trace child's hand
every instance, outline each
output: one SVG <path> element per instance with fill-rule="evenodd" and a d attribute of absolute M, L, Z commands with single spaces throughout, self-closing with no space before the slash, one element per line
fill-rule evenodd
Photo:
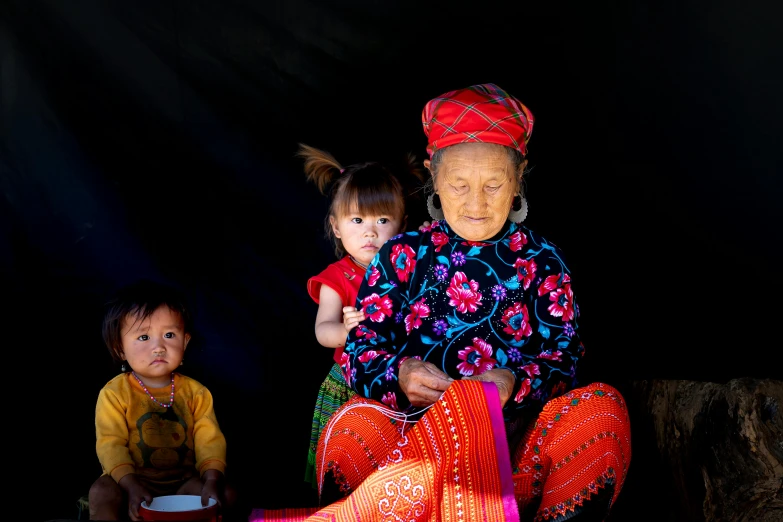
<path fill-rule="evenodd" d="M 344 316 L 343 322 L 346 332 L 350 332 L 354 328 L 359 325 L 359 323 L 365 319 L 364 311 L 355 309 L 355 307 L 347 306 L 342 308 Z"/>
<path fill-rule="evenodd" d="M 126 491 L 128 499 L 128 512 L 131 520 L 136 521 L 142 520 L 139 514 L 140 502 L 145 501 L 148 506 L 152 503 L 153 498 L 150 492 L 142 484 L 138 479 L 136 473 L 129 473 L 120 479 L 119 486 Z"/>
<path fill-rule="evenodd" d="M 431 226 L 431 222 L 427 221 L 424 221 L 420 226 L 418 230 L 421 232 L 423 232 Z"/>
<path fill-rule="evenodd" d="M 216 472 L 212 474 L 204 473 L 204 483 L 201 487 L 201 505 L 206 507 L 209 503 L 209 499 L 214 498 L 219 507 L 224 504 L 220 501 L 220 493 L 223 489 L 222 480 L 215 470 L 207 470 Z"/>

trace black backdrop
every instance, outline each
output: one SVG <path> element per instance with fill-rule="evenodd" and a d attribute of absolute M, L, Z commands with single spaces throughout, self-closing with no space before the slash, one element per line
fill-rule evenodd
<path fill-rule="evenodd" d="M 185 288 L 195 306 L 197 329 L 182 371 L 209 385 L 215 395 L 217 414 L 229 440 L 230 472 L 255 507 L 309 506 L 316 498 L 302 480 L 313 403 L 332 354 L 317 345 L 312 331 L 316 308 L 305 292 L 305 281 L 335 259 L 321 228 L 327 202 L 306 181 L 294 154 L 298 141 L 329 150 L 343 163 L 425 153 L 419 113 L 428 98 L 482 81 L 496 83 L 527 103 L 537 119 L 530 146 L 529 226 L 558 244 L 568 254 L 581 307 L 587 376 L 622 387 L 632 380 L 660 378 L 723 381 L 736 377 L 781 377 L 781 145 L 780 8 L 697 1 L 534 7 L 525 2 L 264 1 L 109 1 L 5 0 L 0 3 L 1 149 L 0 261 L 2 269 L 4 379 L 6 395 L 5 450 L 12 457 L 3 472 L 15 486 L 9 492 L 34 520 L 76 516 L 76 502 L 101 471 L 94 453 L 94 402 L 99 388 L 117 372 L 100 339 L 100 305 L 114 288 L 142 276 L 168 281 Z M 644 455 L 653 449 L 639 438 L 625 496 L 617 503 L 616 520 L 639 519 L 639 504 L 657 483 Z"/>

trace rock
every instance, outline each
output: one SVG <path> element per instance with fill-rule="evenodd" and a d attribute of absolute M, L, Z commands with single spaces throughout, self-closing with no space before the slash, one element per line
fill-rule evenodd
<path fill-rule="evenodd" d="M 632 426 L 632 436 L 636 430 L 650 429 L 654 431 L 654 439 L 663 462 L 670 472 L 679 505 L 676 511 L 680 520 L 714 522 L 783 522 L 783 380 L 742 378 L 729 381 L 725 384 L 682 380 L 655 380 L 633 381 L 631 391 L 636 407 L 646 410 L 645 418 L 651 422 L 647 425 Z M 649 499 L 654 502 L 655 492 L 650 491 Z M 633 460 L 628 473 L 633 473 Z M 634 453 L 643 449 L 634 447 Z"/>

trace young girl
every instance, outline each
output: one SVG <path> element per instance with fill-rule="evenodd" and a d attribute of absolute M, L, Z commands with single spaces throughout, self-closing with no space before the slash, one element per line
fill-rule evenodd
<path fill-rule="evenodd" d="M 226 440 L 216 420 L 211 392 L 198 381 L 177 372 L 191 337 L 191 320 L 189 312 L 177 291 L 171 287 L 149 281 L 141 281 L 126 287 L 108 304 L 103 323 L 103 338 L 113 358 L 123 364 L 123 372 L 107 383 L 99 393 L 95 413 L 96 449 L 103 473 L 91 486 L 88 499 L 91 520 L 110 520 L 139 519 L 139 507 L 143 500 L 149 505 L 156 496 L 179 494 L 199 495 L 204 506 L 213 498 L 225 513 L 234 503 L 237 493 L 224 479 L 226 464 Z"/>
<path fill-rule="evenodd" d="M 308 293 L 318 306 L 315 324 L 315 335 L 320 345 L 335 349 L 334 364 L 320 387 L 313 417 L 305 480 L 317 488 L 315 469 L 316 448 L 320 434 L 333 412 L 349 399 L 354 393 L 347 385 L 338 364 L 347 334 L 365 318 L 363 312 L 355 308 L 355 300 L 366 270 L 380 248 L 388 239 L 404 231 L 407 220 L 406 200 L 424 181 L 423 171 L 409 154 L 406 169 L 397 174 L 379 162 L 359 163 L 343 168 L 331 154 L 300 143 L 298 156 L 304 159 L 304 169 L 308 180 L 314 183 L 321 193 L 329 197 L 331 202 L 325 222 L 326 235 L 334 244 L 337 261 L 329 265 L 319 274 L 309 279 L 307 285 Z"/>

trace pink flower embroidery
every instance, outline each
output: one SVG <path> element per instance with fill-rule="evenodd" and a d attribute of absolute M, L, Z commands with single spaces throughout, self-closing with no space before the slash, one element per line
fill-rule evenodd
<path fill-rule="evenodd" d="M 512 306 L 506 309 L 503 314 L 502 321 L 506 326 L 503 331 L 514 336 L 515 341 L 519 341 L 524 337 L 529 337 L 532 333 L 532 329 L 529 323 L 529 318 L 527 306 L 515 301 Z"/>
<path fill-rule="evenodd" d="M 366 363 L 374 359 L 380 355 L 383 355 L 387 353 L 386 351 L 367 350 L 361 354 L 358 358 L 359 362 Z"/>
<path fill-rule="evenodd" d="M 403 282 L 407 282 L 410 274 L 413 272 L 416 264 L 416 255 L 412 248 L 407 245 L 397 244 L 392 247 L 392 252 L 390 256 L 390 260 L 396 272 L 399 281 Z"/>
<path fill-rule="evenodd" d="M 421 360 L 421 356 L 416 356 L 410 357 L 406 356 L 401 358 L 397 361 L 397 363 L 398 367 L 402 365 L 403 362 L 409 358 L 418 359 L 416 360 Z"/>
<path fill-rule="evenodd" d="M 405 323 L 406 331 L 409 335 L 413 328 L 418 329 L 422 323 L 421 319 L 429 316 L 430 312 L 430 308 L 425 303 L 425 298 L 411 305 L 411 313 L 405 317 Z"/>
<path fill-rule="evenodd" d="M 399 408 L 397 404 L 396 398 L 396 394 L 393 392 L 388 392 L 382 397 L 381 401 L 393 409 L 399 411 Z"/>
<path fill-rule="evenodd" d="M 527 242 L 526 236 L 519 231 L 518 231 L 513 234 L 509 237 L 510 242 L 509 247 L 512 251 L 519 251 Z"/>
<path fill-rule="evenodd" d="M 458 358 L 464 362 L 458 363 L 457 368 L 461 374 L 466 376 L 479 375 L 493 368 L 497 360 L 491 357 L 493 352 L 492 346 L 480 338 L 473 338 L 473 344 L 458 352 Z"/>
<path fill-rule="evenodd" d="M 530 377 L 532 377 L 536 375 L 540 375 L 540 369 L 538 365 L 534 363 L 529 363 L 529 364 L 522 366 L 521 369 L 525 371 Z"/>
<path fill-rule="evenodd" d="M 456 272 L 446 292 L 450 298 L 449 305 L 456 307 L 460 313 L 475 312 L 481 303 L 482 298 L 482 294 L 477 291 L 479 287 L 478 283 L 474 280 L 469 281 L 463 272 Z"/>
<path fill-rule="evenodd" d="M 562 351 L 556 349 L 553 353 L 551 350 L 543 350 L 538 356 L 538 358 L 555 361 L 562 361 Z"/>
<path fill-rule="evenodd" d="M 516 403 L 521 403 L 524 398 L 528 395 L 531 389 L 531 381 L 528 377 L 522 381 L 522 382 L 519 390 L 514 399 Z"/>
<path fill-rule="evenodd" d="M 557 274 L 548 276 L 541 284 L 538 289 L 538 295 L 541 296 L 548 292 L 550 292 L 559 286 L 558 282 L 562 275 L 563 279 L 563 283 L 570 283 L 570 276 L 567 274 Z"/>
<path fill-rule="evenodd" d="M 571 321 L 574 317 L 574 309 L 573 294 L 570 284 L 566 283 L 562 287 L 557 289 L 550 293 L 549 298 L 552 303 L 548 308 L 551 315 L 555 317 L 561 317 L 563 321 Z"/>
<path fill-rule="evenodd" d="M 372 287 L 373 285 L 374 287 L 380 277 L 380 271 L 378 270 L 376 266 L 372 266 L 368 281 L 368 285 Z"/>
<path fill-rule="evenodd" d="M 368 340 L 373 339 L 377 337 L 377 333 L 363 325 L 356 326 L 356 337 L 364 337 Z"/>
<path fill-rule="evenodd" d="M 351 380 L 352 374 L 350 361 L 350 357 L 347 353 L 343 352 L 340 357 L 340 366 L 342 370 L 343 376 L 346 382 L 349 387 L 351 386 Z"/>
<path fill-rule="evenodd" d="M 537 270 L 537 266 L 534 259 L 527 260 L 519 258 L 515 261 L 514 266 L 517 270 L 517 279 L 522 285 L 523 289 L 527 290 L 530 286 L 535 276 Z"/>
<path fill-rule="evenodd" d="M 374 322 L 381 322 L 392 315 L 392 301 L 387 297 L 382 298 L 377 294 L 374 293 L 361 300 L 362 308 L 366 317 L 368 317 Z"/>
<path fill-rule="evenodd" d="M 448 236 L 441 232 L 434 232 L 432 235 L 431 240 L 435 247 L 435 252 L 439 252 L 444 244 L 448 244 Z"/>
<path fill-rule="evenodd" d="M 538 295 L 541 296 L 549 291 L 549 298 L 552 303 L 547 309 L 553 317 L 562 317 L 563 322 L 567 322 L 574 319 L 575 311 L 575 306 L 570 283 L 570 277 L 568 274 L 550 275 L 542 282 L 538 289 Z M 560 280 L 562 275 L 562 282 Z"/>

